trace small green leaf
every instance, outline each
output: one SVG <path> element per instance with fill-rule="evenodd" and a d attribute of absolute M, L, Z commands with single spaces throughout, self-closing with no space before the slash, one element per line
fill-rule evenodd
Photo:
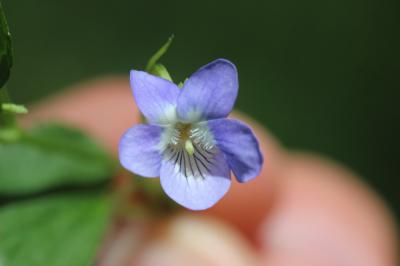
<path fill-rule="evenodd" d="M 2 103 L 1 106 L 2 110 L 6 112 L 18 114 L 26 114 L 28 113 L 28 109 L 23 105 L 21 105 L 10 103 Z"/>
<path fill-rule="evenodd" d="M 6 19 L 2 6 L 0 1 L 0 90 L 4 85 L 9 78 L 10 70 L 10 69 L 12 65 L 12 54 L 11 37 Z"/>
<path fill-rule="evenodd" d="M 111 207 L 111 199 L 102 193 L 56 195 L 10 204 L 0 209 L 0 265 L 9 266 L 41 266 L 45 265 L 58 266 L 88 266 L 93 265 L 110 217 Z"/>
<path fill-rule="evenodd" d="M 0 144 L 0 195 L 18 195 L 34 193 L 65 185 L 83 186 L 101 183 L 111 178 L 115 169 L 115 165 L 106 152 L 88 137 L 76 130 L 54 125 L 37 127 L 28 134 L 23 136 L 16 142 Z"/>

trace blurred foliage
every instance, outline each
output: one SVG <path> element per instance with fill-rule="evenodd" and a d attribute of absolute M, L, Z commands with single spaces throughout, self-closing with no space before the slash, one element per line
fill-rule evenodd
<path fill-rule="evenodd" d="M 0 265 L 14 266 L 25 265 L 51 265 L 55 266 L 70 265 L 84 266 L 93 264 L 111 214 L 110 195 L 106 195 L 104 191 L 115 171 L 115 166 L 108 154 L 87 136 L 76 130 L 56 125 L 42 125 L 27 132 L 21 131 L 17 128 L 0 129 L 0 133 L 9 132 L 8 134 L 0 134 L 3 139 L 0 144 Z"/>
<path fill-rule="evenodd" d="M 34 128 L 29 132 L 24 134 L 18 142 L 7 143 L 0 146 L 0 196 L 18 195 L 35 193 L 57 187 L 61 187 L 66 185 L 73 186 L 86 186 L 100 183 L 110 179 L 115 169 L 112 161 L 105 151 L 101 148 L 88 137 L 76 130 L 71 129 L 56 125 L 47 125 Z"/>
<path fill-rule="evenodd" d="M 0 3 L 0 89 L 1 89 L 9 77 L 10 69 L 12 65 L 12 56 L 11 39 L 10 34 L 5 16 L 1 2 Z"/>
<path fill-rule="evenodd" d="M 322 153 L 344 163 L 366 178 L 400 213 L 399 182 L 398 174 L 400 142 L 399 81 L 400 63 L 400 0 L 336 0 L 232 1 L 226 0 L 216 1 L 206 0 L 194 3 L 179 1 L 154 1 L 58 0 L 26 1 L 3 0 L 13 35 L 13 42 L 16 53 L 12 76 L 9 82 L 13 96 L 18 102 L 31 102 L 81 80 L 104 74 L 121 73 L 127 76 L 130 68 L 144 68 L 148 58 L 172 32 L 176 37 L 173 46 L 163 60 L 176 81 L 182 80 L 199 67 L 218 57 L 224 57 L 233 61 L 238 67 L 241 88 L 237 106 L 267 127 L 287 146 L 294 149 L 305 149 Z"/>
<path fill-rule="evenodd" d="M 41 266 L 45 265 L 58 266 L 83 266 L 92 265 L 107 226 L 112 201 L 102 193 L 81 193 L 42 197 L 34 200 L 14 203 L 0 209 L 0 265 L 11 266 Z"/>

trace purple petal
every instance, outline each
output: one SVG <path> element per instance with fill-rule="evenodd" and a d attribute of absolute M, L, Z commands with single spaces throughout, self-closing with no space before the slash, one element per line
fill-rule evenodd
<path fill-rule="evenodd" d="M 185 83 L 181 94 L 178 99 L 177 111 L 180 119 L 186 121 L 191 121 L 204 119 L 206 120 L 226 117 L 232 111 L 238 92 L 238 79 L 236 67 L 230 62 L 224 59 L 218 59 L 202 67 L 189 78 Z"/>
<path fill-rule="evenodd" d="M 212 207 L 228 190 L 231 183 L 229 166 L 228 166 L 222 153 L 218 151 L 213 160 L 213 165 L 210 167 L 208 172 L 203 172 L 202 176 L 192 176 L 189 170 L 187 174 L 181 170 L 180 166 L 175 164 L 174 161 L 168 160 L 163 160 L 160 174 L 161 184 L 167 195 L 175 201 L 188 209 L 197 210 L 202 210 Z"/>
<path fill-rule="evenodd" d="M 263 157 L 260 151 L 258 142 L 251 129 L 243 123 L 236 120 L 228 119 L 218 119 L 216 120 L 208 121 L 207 124 L 213 134 L 218 147 L 224 153 L 231 168 L 236 177 L 239 182 L 246 182 L 254 178 L 259 175 L 263 162 Z"/>
<path fill-rule="evenodd" d="M 169 81 L 149 74 L 145 72 L 132 70 L 130 79 L 134 97 L 137 105 L 140 110 L 149 121 L 150 123 L 159 124 L 166 124 L 175 118 L 177 99 L 180 93 L 180 89 L 176 85 Z"/>
<path fill-rule="evenodd" d="M 145 177 L 158 177 L 160 173 L 161 163 L 162 157 L 158 147 L 160 141 L 160 137 L 163 131 L 161 127 L 154 125 L 148 125 L 140 124 L 129 129 L 122 137 L 119 144 L 119 156 L 122 166 L 132 172 Z"/>

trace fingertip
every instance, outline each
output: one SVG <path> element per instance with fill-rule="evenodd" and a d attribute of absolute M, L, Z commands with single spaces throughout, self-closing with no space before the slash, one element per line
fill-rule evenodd
<path fill-rule="evenodd" d="M 383 202 L 376 194 L 353 174 L 341 166 L 320 157 L 303 154 L 294 154 L 286 164 L 286 170 L 282 172 L 281 180 L 276 188 L 279 195 L 270 211 L 268 218 L 265 220 L 259 235 L 265 251 L 271 254 L 299 254 L 305 258 L 312 258 L 338 265 L 395 265 L 396 259 L 396 232 L 392 216 Z"/>
<path fill-rule="evenodd" d="M 163 231 L 158 238 L 154 239 L 144 246 L 140 255 L 135 258 L 135 265 L 214 265 L 218 266 L 231 265 L 239 266 L 252 265 L 257 265 L 257 255 L 252 249 L 248 242 L 235 231 L 225 224 L 208 217 L 201 217 L 190 215 L 179 215 L 171 220 L 165 225 Z"/>
<path fill-rule="evenodd" d="M 128 127 L 140 122 L 140 115 L 133 99 L 129 85 L 129 78 L 122 76 L 109 76 L 80 83 L 35 104 L 30 109 L 30 113 L 25 117 L 21 117 L 21 122 L 24 127 L 43 122 L 54 122 L 67 124 L 84 130 L 94 137 L 101 143 L 105 145 L 110 151 L 116 154 L 120 136 L 125 132 Z"/>

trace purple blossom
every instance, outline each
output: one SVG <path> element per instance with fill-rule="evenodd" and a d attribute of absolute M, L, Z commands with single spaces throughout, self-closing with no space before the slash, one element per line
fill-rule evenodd
<path fill-rule="evenodd" d="M 240 121 L 227 118 L 228 114 L 232 111 L 238 92 L 238 79 L 236 67 L 229 60 L 219 59 L 204 66 L 190 76 L 181 89 L 170 81 L 154 76 L 142 71 L 131 70 L 131 84 L 137 105 L 150 124 L 141 124 L 128 129 L 121 139 L 119 147 L 120 163 L 127 169 L 139 175 L 146 177 L 160 177 L 162 187 L 166 194 L 178 203 L 189 209 L 198 210 L 206 209 L 214 205 L 228 190 L 231 183 L 230 172 L 232 171 L 239 182 L 246 182 L 256 177 L 259 173 L 263 163 L 263 158 L 256 138 L 249 127 Z"/>

